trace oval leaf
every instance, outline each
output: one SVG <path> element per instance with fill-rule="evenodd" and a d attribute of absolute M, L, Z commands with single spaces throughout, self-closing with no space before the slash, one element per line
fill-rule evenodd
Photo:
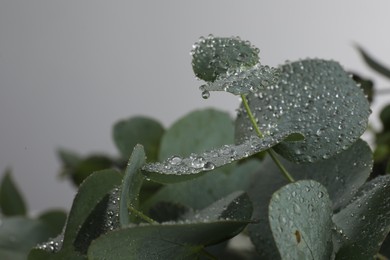
<path fill-rule="evenodd" d="M 370 113 L 369 104 L 362 91 L 337 62 L 312 59 L 289 63 L 281 67 L 282 72 L 278 84 L 264 89 L 264 91 L 247 96 L 250 108 L 255 115 L 259 127 L 265 136 L 286 133 L 300 133 L 306 138 L 302 141 L 294 142 L 284 142 L 273 148 L 284 157 L 294 162 L 312 162 L 322 159 L 327 159 L 347 148 L 360 137 L 366 128 L 368 117 Z M 236 141 L 240 143 L 255 133 L 242 105 L 236 121 Z"/>
<path fill-rule="evenodd" d="M 191 50 L 192 58 L 192 65 L 195 75 L 199 78 L 209 82 L 215 81 L 221 75 L 225 75 L 229 68 L 231 70 L 242 68 L 250 68 L 259 62 L 259 59 L 258 55 L 259 51 L 256 47 L 252 46 L 249 41 L 244 41 L 237 37 L 224 38 L 216 37 L 210 35 L 207 38 L 201 37 L 197 43 L 196 42 L 192 51 Z"/>
<path fill-rule="evenodd" d="M 153 259 L 157 258 L 166 259 L 194 259 L 202 253 L 202 249 L 206 246 L 215 244 L 230 238 L 241 232 L 243 228 L 247 225 L 252 213 L 251 203 L 248 196 L 244 193 L 240 192 L 236 192 L 214 203 L 205 209 L 187 216 L 188 218 L 182 222 L 173 222 L 158 224 L 150 224 L 135 226 L 130 226 L 120 230 L 116 230 L 100 237 L 92 243 L 89 249 L 88 256 L 93 259 L 97 258 L 128 259 L 129 255 L 137 259 Z"/>
<path fill-rule="evenodd" d="M 390 231 L 390 175 L 378 177 L 371 181 L 365 184 L 350 204 L 333 217 L 334 222 L 338 228 L 338 238 L 336 245 L 339 249 L 336 255 L 336 259 L 371 259 L 379 250 L 382 243 Z"/>
<path fill-rule="evenodd" d="M 162 125 L 157 121 L 151 118 L 143 117 L 137 116 L 139 117 L 134 117 L 124 120 L 122 120 L 116 123 L 113 128 L 113 138 L 115 143 L 121 154 L 122 158 L 128 159 L 134 148 L 136 144 L 141 144 L 143 145 L 149 161 L 156 161 L 158 158 L 158 154 L 161 138 L 164 133 L 164 129 Z"/>
<path fill-rule="evenodd" d="M 276 244 L 283 259 L 331 259 L 333 251 L 332 244 L 332 234 L 331 230 L 332 226 L 331 215 L 332 215 L 331 204 L 326 188 L 317 182 L 309 180 L 303 180 L 285 186 L 272 195 L 271 201 L 269 207 L 269 219 L 271 228 Z"/>
<path fill-rule="evenodd" d="M 178 156 L 172 156 L 163 162 L 151 163 L 145 165 L 142 169 L 147 177 L 148 178 L 157 182 L 166 183 L 172 183 L 199 177 L 199 173 L 203 173 L 214 169 L 248 157 L 252 155 L 266 150 L 277 144 L 289 135 L 284 133 L 285 135 L 266 136 L 262 138 L 256 136 L 252 136 L 241 144 L 237 145 L 225 145 L 219 148 L 211 150 L 198 154 L 192 153 L 188 158 L 182 158 Z"/>
<path fill-rule="evenodd" d="M 280 161 L 296 180 L 311 179 L 317 181 L 326 187 L 333 205 L 333 210 L 337 211 L 346 204 L 363 184 L 371 173 L 373 164 L 372 153 L 368 145 L 363 140 L 359 140 L 347 150 L 327 160 L 320 161 L 310 164 L 296 164 L 280 158 Z M 254 213 L 253 217 L 260 222 L 248 226 L 249 235 L 257 251 L 262 258 L 267 259 L 280 259 L 279 255 L 270 230 L 268 218 L 268 207 L 271 196 L 275 191 L 288 183 L 280 173 L 274 162 L 270 158 L 266 158 L 256 174 L 249 180 L 252 184 L 248 192 L 254 204 Z"/>

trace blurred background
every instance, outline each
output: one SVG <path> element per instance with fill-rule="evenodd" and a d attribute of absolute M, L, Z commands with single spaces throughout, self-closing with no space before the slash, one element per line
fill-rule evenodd
<path fill-rule="evenodd" d="M 60 165 L 55 151 L 60 147 L 70 149 L 80 153 L 101 152 L 113 155 L 118 154 L 111 137 L 111 127 L 117 120 L 136 115 L 144 115 L 159 119 L 166 127 L 191 110 L 207 107 L 214 107 L 230 112 L 233 117 L 239 102 L 237 97 L 224 93 L 211 93 L 209 100 L 203 100 L 198 88 L 202 83 L 194 78 L 189 53 L 194 42 L 201 36 L 206 36 L 211 33 L 217 36 L 239 36 L 259 47 L 262 64 L 277 66 L 285 61 L 311 57 L 337 60 L 348 70 L 374 80 L 377 89 L 390 89 L 389 82 L 367 67 L 354 46 L 356 42 L 379 61 L 390 66 L 390 37 L 387 30 L 390 23 L 390 1 L 339 1 L 335 0 L 325 1 L 205 1 L 102 1 L 98 0 L 72 1 L 36 1 L 1 0 L 0 8 L 0 175 L 8 167 L 12 169 L 14 178 L 27 200 L 31 211 L 35 212 L 54 207 L 69 209 L 76 189 L 66 180 L 59 180 L 58 174 Z M 383 95 L 376 98 L 373 107 L 372 124 L 378 129 L 377 111 L 390 101 L 390 95 Z"/>

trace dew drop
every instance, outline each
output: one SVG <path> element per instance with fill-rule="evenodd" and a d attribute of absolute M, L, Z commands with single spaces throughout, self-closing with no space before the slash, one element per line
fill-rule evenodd
<path fill-rule="evenodd" d="M 213 170 L 215 167 L 215 165 L 211 162 L 206 162 L 203 167 L 204 170 Z"/>
<path fill-rule="evenodd" d="M 182 158 L 178 156 L 173 156 L 169 158 L 168 161 L 171 165 L 177 165 L 181 164 L 182 160 Z"/>
<path fill-rule="evenodd" d="M 204 99 L 208 99 L 210 96 L 210 92 L 206 90 L 205 89 L 202 93 L 202 98 Z"/>

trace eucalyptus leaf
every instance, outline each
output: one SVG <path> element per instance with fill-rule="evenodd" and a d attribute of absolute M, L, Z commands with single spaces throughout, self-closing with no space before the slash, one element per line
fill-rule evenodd
<path fill-rule="evenodd" d="M 14 182 L 12 178 L 11 170 L 7 169 L 2 179 L 0 187 L 0 203 L 1 213 L 6 216 L 25 215 L 27 210 L 26 205 L 22 196 Z"/>
<path fill-rule="evenodd" d="M 207 38 L 201 37 L 197 43 L 195 43 L 191 52 L 192 56 L 192 65 L 195 75 L 199 78 L 209 82 L 213 82 L 220 76 L 224 76 L 228 70 L 240 69 L 245 68 L 250 68 L 259 62 L 259 49 L 251 45 L 249 41 L 244 41 L 237 37 L 224 38 L 220 37 L 215 37 L 210 34 Z"/>
<path fill-rule="evenodd" d="M 283 259 L 330 259 L 333 253 L 332 236 L 331 229 L 333 225 L 331 218 L 332 215 L 331 204 L 326 188 L 319 183 L 311 180 L 302 180 L 285 186 L 272 195 L 269 207 L 269 219 L 271 228 L 276 244 Z"/>
<path fill-rule="evenodd" d="M 63 244 L 56 257 L 67 259 L 71 259 L 82 256 L 81 252 L 75 251 L 75 244 L 80 238 L 80 231 L 85 230 L 88 223 L 86 223 L 91 214 L 96 210 L 96 206 L 103 200 L 107 199 L 108 194 L 117 186 L 119 186 L 122 180 L 122 175 L 118 172 L 114 170 L 105 170 L 103 171 L 95 172 L 82 183 L 74 200 L 67 222 L 64 233 Z M 84 245 L 76 245 L 80 247 Z M 106 205 L 103 203 L 99 205 Z"/>
<path fill-rule="evenodd" d="M 281 76 L 278 84 L 265 88 L 262 92 L 246 95 L 251 110 L 254 114 L 259 128 L 265 136 L 273 136 L 285 133 L 301 133 L 305 138 L 302 142 L 284 142 L 273 148 L 284 157 L 294 162 L 312 162 L 322 159 L 327 159 L 347 148 L 359 138 L 367 127 L 367 122 L 370 111 L 368 102 L 363 92 L 337 62 L 313 59 L 289 63 L 281 66 Z M 242 143 L 255 133 L 242 104 L 236 122 L 236 143 Z"/>
<path fill-rule="evenodd" d="M 382 243 L 390 231 L 390 175 L 380 176 L 365 184 L 354 198 L 350 204 L 333 217 L 334 222 L 338 228 L 338 237 L 336 240 L 336 247 L 338 251 L 336 255 L 336 259 L 371 259 L 379 250 Z"/>
<path fill-rule="evenodd" d="M 198 259 L 203 252 L 203 247 L 215 244 L 230 238 L 241 232 L 244 227 L 249 223 L 252 212 L 251 203 L 248 196 L 244 193 L 240 192 L 236 192 L 214 203 L 208 207 L 192 215 L 188 215 L 189 219 L 181 222 L 171 222 L 159 224 L 142 224 L 137 226 L 131 225 L 125 228 L 108 233 L 95 240 L 91 245 L 89 249 L 88 256 L 93 259 L 103 259 L 107 258 L 116 259 Z M 242 207 L 245 210 L 238 210 Z"/>
<path fill-rule="evenodd" d="M 143 144 L 147 157 L 148 161 L 156 161 L 158 158 L 158 154 L 161 138 L 163 135 L 165 130 L 161 123 L 153 119 L 145 117 L 138 116 L 123 120 L 116 123 L 113 128 L 113 138 L 115 143 L 121 154 L 122 158 L 128 159 L 134 148 L 136 144 Z"/>
<path fill-rule="evenodd" d="M 47 225 L 42 221 L 38 219 L 30 219 L 20 216 L 12 216 L 14 217 L 4 218 L 1 219 L 0 234 L 0 259 L 26 259 L 27 255 L 31 248 L 36 246 L 39 243 L 43 242 L 48 239 L 51 233 Z"/>
<path fill-rule="evenodd" d="M 386 105 L 381 111 L 380 114 L 380 119 L 383 127 L 383 131 L 386 132 L 390 130 L 390 105 Z"/>
<path fill-rule="evenodd" d="M 178 203 L 190 208 L 197 209 L 201 209 L 232 192 L 239 190 L 247 190 L 252 181 L 252 176 L 256 174 L 261 165 L 258 160 L 251 160 L 237 166 L 230 173 L 224 173 L 220 168 L 206 174 L 198 178 L 183 182 L 166 185 L 157 192 L 147 201 L 143 207 L 147 209 L 161 201 Z"/>
<path fill-rule="evenodd" d="M 130 207 L 134 209 L 138 209 L 138 199 L 141 188 L 144 178 L 140 170 L 142 166 L 145 162 L 146 158 L 144 149 L 142 145 L 136 145 L 133 150 L 126 169 L 121 188 L 119 215 L 120 223 L 122 227 L 127 226 L 130 222 L 129 212 L 128 208 Z"/>
<path fill-rule="evenodd" d="M 145 164 L 142 168 L 146 177 L 154 181 L 164 183 L 171 183 L 191 179 L 197 177 L 205 172 L 213 170 L 217 168 L 248 157 L 255 154 L 266 150 L 277 144 L 290 135 L 290 134 L 283 133 L 272 136 L 266 136 L 262 138 L 255 136 L 251 136 L 249 139 L 238 145 L 225 145 L 219 148 L 203 152 L 199 154 L 192 153 L 189 157 L 183 158 L 176 156 L 172 156 L 163 162 L 151 163 Z"/>
<path fill-rule="evenodd" d="M 159 161 L 165 160 L 173 156 L 177 156 L 184 157 L 188 156 L 192 153 L 199 153 L 206 150 L 221 146 L 227 143 L 234 143 L 234 124 L 229 114 L 215 109 L 204 109 L 191 112 L 178 120 L 166 131 L 162 138 L 159 154 Z"/>
<path fill-rule="evenodd" d="M 327 160 L 317 162 L 309 164 L 296 164 L 279 158 L 281 162 L 296 180 L 312 179 L 320 183 L 327 188 L 333 206 L 333 210 L 337 211 L 344 207 L 367 179 L 371 172 L 373 164 L 372 153 L 368 145 L 360 139 L 347 150 Z M 277 249 L 272 237 L 268 219 L 268 207 L 271 196 L 276 190 L 288 183 L 282 175 L 270 157 L 266 158 L 256 174 L 252 176 L 250 181 L 252 184 L 249 189 L 249 194 L 254 205 L 254 213 L 253 217 L 259 222 L 248 226 L 248 231 L 257 251 L 262 258 L 267 259 L 280 259 Z"/>
<path fill-rule="evenodd" d="M 388 78 L 390 78 L 390 69 L 386 67 L 377 61 L 373 58 L 361 47 L 360 46 L 356 45 L 357 50 L 358 50 L 369 67 L 371 68 L 382 75 Z"/>
<path fill-rule="evenodd" d="M 50 237 L 54 237 L 60 234 L 63 229 L 64 226 L 67 218 L 67 214 L 62 210 L 51 210 L 43 213 L 39 216 L 39 219 L 45 223 L 50 231 Z"/>
<path fill-rule="evenodd" d="M 200 91 L 224 91 L 229 92 L 233 94 L 238 95 L 258 92 L 269 86 L 276 84 L 278 82 L 279 78 L 280 71 L 276 68 L 257 64 L 250 68 L 232 70 L 234 71 L 230 72 L 229 69 L 226 74 L 217 78 L 214 82 L 209 83 L 200 87 Z"/>

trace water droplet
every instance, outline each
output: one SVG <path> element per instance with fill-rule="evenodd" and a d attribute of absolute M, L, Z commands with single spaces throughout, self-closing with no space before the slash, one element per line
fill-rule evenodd
<path fill-rule="evenodd" d="M 318 194 L 318 197 L 321 198 L 324 196 L 324 193 L 320 191 Z"/>
<path fill-rule="evenodd" d="M 168 160 L 168 162 L 172 165 L 177 165 L 181 164 L 182 160 L 182 158 L 178 156 L 175 155 L 175 156 L 170 157 Z"/>
<path fill-rule="evenodd" d="M 203 168 L 206 162 L 204 158 L 199 156 L 200 157 L 196 157 L 192 158 L 191 162 L 191 166 L 195 168 Z"/>
<path fill-rule="evenodd" d="M 215 167 L 215 165 L 211 162 L 206 162 L 203 167 L 204 170 L 213 170 Z"/>
<path fill-rule="evenodd" d="M 210 92 L 206 90 L 205 89 L 202 93 L 202 98 L 204 99 L 208 99 L 210 96 Z"/>

